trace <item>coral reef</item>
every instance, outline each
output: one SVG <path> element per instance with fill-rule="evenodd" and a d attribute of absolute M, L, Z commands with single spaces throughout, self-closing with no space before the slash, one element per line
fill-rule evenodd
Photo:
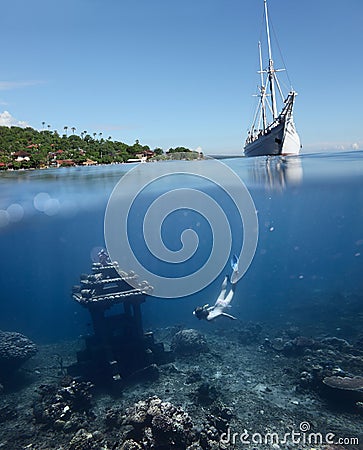
<path fill-rule="evenodd" d="M 69 450 L 108 450 L 109 448 L 102 434 L 98 431 L 91 433 L 82 428 L 82 429 L 78 430 L 77 432 L 71 440 L 69 444 Z"/>
<path fill-rule="evenodd" d="M 142 446 L 139 448 L 178 449 L 184 449 L 197 438 L 193 429 L 193 424 L 189 415 L 181 408 L 164 401 L 157 397 L 152 397 L 147 400 L 137 402 L 133 407 L 128 410 L 123 423 L 133 426 L 127 437 Z M 138 447 L 130 447 L 131 443 L 129 440 L 126 447 L 124 443 L 123 448 L 138 448 Z"/>
<path fill-rule="evenodd" d="M 26 361 L 31 357 L 36 354 L 37 350 L 36 345 L 32 341 L 22 334 L 15 332 L 0 331 L 0 372 L 2 381 L 6 379 Z"/>
<path fill-rule="evenodd" d="M 338 400 L 355 403 L 353 404 L 360 409 L 360 404 L 363 400 L 363 377 L 359 376 L 352 377 L 330 376 L 331 377 L 326 377 L 322 380 L 323 384 L 329 388 L 329 393 Z"/>
<path fill-rule="evenodd" d="M 142 450 L 143 448 L 142 446 L 132 439 L 128 439 L 118 448 L 121 450 Z"/>
<path fill-rule="evenodd" d="M 178 332 L 173 336 L 171 343 L 171 347 L 177 356 L 185 356 L 196 355 L 201 353 L 208 352 L 209 350 L 205 337 L 196 330 L 194 329 L 186 329 Z"/>
<path fill-rule="evenodd" d="M 211 414 L 208 414 L 202 426 L 196 426 L 189 415 L 181 407 L 177 407 L 170 403 L 155 396 L 143 401 L 137 402 L 133 407 L 128 409 L 126 413 L 122 418 L 122 422 L 125 429 L 120 450 L 145 450 L 152 449 L 167 450 L 171 449 L 180 450 L 208 450 L 220 448 L 219 446 L 220 434 L 226 430 L 232 415 L 230 408 L 226 407 L 223 403 L 216 401 L 211 408 Z"/>
<path fill-rule="evenodd" d="M 284 338 L 280 337 L 275 338 L 271 340 L 267 338 L 264 343 L 264 346 L 270 348 L 287 356 L 299 356 L 305 354 L 306 350 L 310 350 L 319 347 L 319 344 L 315 341 L 313 339 L 302 336 L 298 336 L 293 339 L 289 339 L 285 340 Z"/>
<path fill-rule="evenodd" d="M 242 432 L 247 434 L 272 432 L 282 436 L 289 430 L 299 430 L 299 424 L 308 422 L 314 432 L 333 433 L 338 437 L 360 437 L 363 402 L 360 384 L 363 377 L 363 353 L 361 341 L 339 332 L 338 338 L 321 331 L 314 335 L 309 328 L 295 327 L 288 323 L 279 329 L 263 323 L 263 335 L 259 331 L 260 327 L 237 323 L 231 329 L 222 323 L 205 330 L 205 337 L 197 332 L 187 333 L 187 343 L 192 342 L 192 352 L 197 348 L 200 353 L 179 353 L 176 362 L 158 366 L 158 377 L 138 385 L 126 384 L 122 390 L 109 392 L 98 387 L 95 395 L 93 386 L 77 378 L 65 377 L 62 370 L 74 361 L 75 349 L 79 348 L 79 342 L 64 342 L 60 344 L 40 345 L 38 353 L 25 364 L 21 379 L 26 382 L 16 384 L 15 389 L 6 389 L 1 393 L 0 420 L 0 448 L 32 448 L 52 450 L 170 450 L 220 450 L 230 448 L 242 450 L 247 448 L 238 437 L 235 446 L 220 437 Z M 161 328 L 160 335 L 168 333 L 168 343 L 179 341 L 181 333 L 179 328 L 170 333 Z M 282 351 L 286 343 L 293 346 L 293 351 Z M 314 445 L 315 450 L 328 450 L 323 446 Z M 349 449 L 360 450 L 352 441 Z M 310 450 L 312 446 L 301 446 L 301 450 Z M 205 353 L 207 341 L 211 351 Z M 189 338 L 197 336 L 196 342 Z M 251 444 L 248 448 L 258 448 Z"/>
<path fill-rule="evenodd" d="M 39 398 L 33 403 L 33 412 L 36 422 L 42 424 L 47 428 L 51 428 L 68 432 L 78 430 L 86 425 L 89 419 L 93 417 L 91 406 L 92 393 L 91 395 L 92 384 L 88 382 L 83 382 L 77 381 L 69 377 L 65 377 L 62 381 L 60 386 L 48 385 L 43 385 L 39 387 Z"/>
<path fill-rule="evenodd" d="M 347 340 L 333 336 L 334 337 L 327 337 L 322 339 L 321 342 L 323 345 L 334 348 L 335 349 L 341 351 L 348 351 L 352 349 L 353 349 L 353 345 L 350 344 Z"/>
<path fill-rule="evenodd" d="M 350 377 L 330 376 L 332 377 L 327 377 L 323 379 L 323 383 L 331 388 L 346 391 L 350 391 L 357 392 L 363 395 L 363 377 L 358 376 L 354 377 Z"/>

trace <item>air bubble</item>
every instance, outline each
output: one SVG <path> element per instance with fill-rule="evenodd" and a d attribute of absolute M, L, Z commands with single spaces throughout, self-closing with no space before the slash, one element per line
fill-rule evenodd
<path fill-rule="evenodd" d="M 60 203 L 58 199 L 54 198 L 51 197 L 48 193 L 44 192 L 39 192 L 34 198 L 33 202 L 34 206 L 38 211 L 43 212 L 48 216 L 52 216 L 58 213 L 60 209 Z"/>
<path fill-rule="evenodd" d="M 5 210 L 0 210 L 0 227 L 4 227 L 8 225 L 10 220 L 8 212 Z"/>
<path fill-rule="evenodd" d="M 14 203 L 9 206 L 6 211 L 7 211 L 9 218 L 10 221 L 13 222 L 18 222 L 22 220 L 24 216 L 24 209 L 20 204 Z"/>
<path fill-rule="evenodd" d="M 41 212 L 43 212 L 45 211 L 47 202 L 51 199 L 51 198 L 48 193 L 44 192 L 39 192 L 34 198 L 33 202 L 35 209 L 36 209 Z"/>
<path fill-rule="evenodd" d="M 50 198 L 45 204 L 45 206 L 44 213 L 49 216 L 51 216 L 55 215 L 59 212 L 60 206 L 59 200 L 54 198 Z"/>

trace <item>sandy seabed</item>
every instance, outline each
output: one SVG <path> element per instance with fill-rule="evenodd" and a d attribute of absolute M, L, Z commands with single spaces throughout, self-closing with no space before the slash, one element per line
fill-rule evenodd
<path fill-rule="evenodd" d="M 326 395 L 322 385 L 314 377 L 319 370 L 334 370 L 347 376 L 363 376 L 363 353 L 351 346 L 342 346 L 343 339 L 332 340 L 323 346 L 321 336 L 309 336 L 308 341 L 295 341 L 306 334 L 303 329 L 293 330 L 288 326 L 274 329 L 261 325 L 239 323 L 230 328 L 207 327 L 202 333 L 209 349 L 193 354 L 176 355 L 174 362 L 159 367 L 159 376 L 157 380 L 125 385 L 120 392 L 93 389 L 89 410 L 82 420 L 69 428 L 37 419 L 35 407 L 45 386 L 57 386 L 65 376 L 65 368 L 76 361 L 76 352 L 83 346 L 82 341 L 72 341 L 39 346 L 39 352 L 26 363 L 0 393 L 0 449 L 12 450 L 29 449 L 54 449 L 58 450 L 164 448 L 216 449 L 231 448 L 248 450 L 257 449 L 363 449 L 362 422 L 363 411 L 354 403 L 343 404 Z M 170 403 L 186 413 L 192 422 L 195 442 L 179 442 L 172 439 L 161 444 L 145 438 L 150 427 L 143 430 L 144 438 L 126 445 L 131 427 L 125 418 L 135 403 L 156 397 L 166 404 Z M 171 327 L 155 330 L 155 339 L 168 347 L 178 329 Z M 292 342 L 301 343 L 287 352 L 286 345 Z M 89 437 L 75 440 L 77 434 Z"/>

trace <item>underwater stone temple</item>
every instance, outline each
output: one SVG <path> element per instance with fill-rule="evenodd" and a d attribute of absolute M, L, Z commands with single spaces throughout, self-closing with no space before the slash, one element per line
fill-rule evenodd
<path fill-rule="evenodd" d="M 100 251 L 99 256 L 99 262 L 92 264 L 92 274 L 81 274 L 80 285 L 73 287 L 72 296 L 74 300 L 89 311 L 93 325 L 94 335 L 85 337 L 85 348 L 77 353 L 77 362 L 68 368 L 68 373 L 73 376 L 78 376 L 99 385 L 121 384 L 144 379 L 156 378 L 158 374 L 157 365 L 164 364 L 173 360 L 173 352 L 165 351 L 163 343 L 154 343 L 154 337 L 152 332 L 144 332 L 142 321 L 141 305 L 146 299 L 146 295 L 153 290 L 147 281 L 137 282 L 138 276 L 133 272 L 128 273 L 120 271 L 117 262 L 112 262 L 105 251 Z"/>

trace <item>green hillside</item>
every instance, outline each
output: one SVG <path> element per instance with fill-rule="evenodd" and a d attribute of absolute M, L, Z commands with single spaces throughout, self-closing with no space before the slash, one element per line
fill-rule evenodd
<path fill-rule="evenodd" d="M 46 130 L 38 131 L 29 127 L 25 128 L 0 126 L 0 168 L 4 169 L 39 168 L 65 166 L 70 165 L 118 163 L 143 156 L 148 158 L 164 153 L 161 149 L 150 150 L 149 146 L 141 144 L 137 141 L 132 145 L 102 137 L 102 133 L 96 133 L 90 134 L 86 131 L 82 132 L 80 136 L 74 133 L 75 129 L 71 128 L 71 133 L 67 133 L 69 127 L 65 127 L 65 134 L 59 135 L 57 131 Z"/>

